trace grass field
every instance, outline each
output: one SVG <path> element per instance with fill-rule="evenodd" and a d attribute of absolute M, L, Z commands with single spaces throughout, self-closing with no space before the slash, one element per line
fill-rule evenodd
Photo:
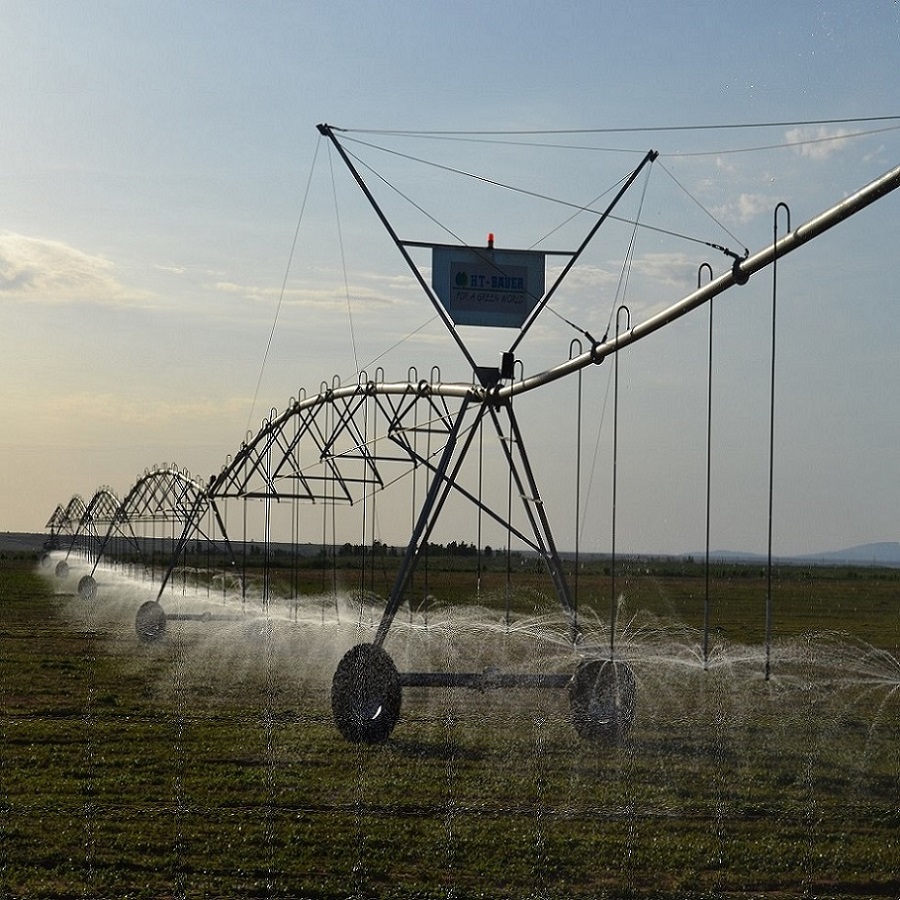
<path fill-rule="evenodd" d="M 1 897 L 455 897 L 898 897 L 900 884 L 900 585 L 894 572 L 817 570 L 780 573 L 771 680 L 763 679 L 759 573 L 734 570 L 717 578 L 712 649 L 706 671 L 696 655 L 703 585 L 696 571 L 624 573 L 620 651 L 631 661 L 639 681 L 636 725 L 619 747 L 597 747 L 574 737 L 564 691 L 406 690 L 400 722 L 388 742 L 374 747 L 347 744 L 332 725 L 329 701 L 330 677 L 344 650 L 371 637 L 373 612 L 318 603 L 270 623 L 176 623 L 160 644 L 139 646 L 132 627 L 141 587 L 108 584 L 93 605 L 74 597 L 74 581 L 54 582 L 25 557 L 0 561 Z M 403 612 L 387 645 L 400 668 L 505 666 L 569 671 L 575 663 L 540 592 L 521 586 L 509 628 L 502 609 L 435 606 L 427 623 Z M 605 582 L 599 577 L 583 581 L 583 623 L 588 642 L 604 645 Z"/>

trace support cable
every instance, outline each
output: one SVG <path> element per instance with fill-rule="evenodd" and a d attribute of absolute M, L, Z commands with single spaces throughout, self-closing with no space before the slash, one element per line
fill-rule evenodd
<path fill-rule="evenodd" d="M 414 162 L 452 174 L 467 178 L 495 187 L 534 198 L 572 207 L 576 209 L 583 208 L 576 204 L 563 201 L 548 195 L 515 186 L 481 175 L 451 166 L 369 143 L 348 138 L 347 140 L 368 148 L 381 151 L 408 161 Z M 368 170 L 373 171 L 367 164 Z M 385 180 L 379 175 L 380 180 Z M 360 160 L 354 155 L 354 159 Z"/>
<path fill-rule="evenodd" d="M 772 590 L 772 564 L 774 473 L 775 388 L 776 364 L 776 323 L 778 214 L 783 208 L 787 217 L 787 233 L 791 231 L 790 220 L 790 210 L 786 203 L 782 202 L 775 207 L 773 219 L 772 299 L 770 396 L 769 451 L 768 518 L 767 549 L 767 587 L 765 613 L 765 681 L 770 680 L 771 671 Z"/>
<path fill-rule="evenodd" d="M 363 601 L 365 594 L 365 581 L 367 562 L 366 531 L 369 492 L 367 488 L 369 467 L 368 460 L 368 453 L 363 453 L 361 529 L 361 552 L 362 558 L 360 564 L 359 589 L 360 621 L 362 617 Z M 369 401 L 363 403 L 363 446 L 367 447 L 369 440 Z M 373 480 L 373 494 L 375 485 Z"/>
<path fill-rule="evenodd" d="M 337 562 L 337 533 L 336 529 L 337 489 L 337 482 L 338 478 L 336 468 L 332 466 L 329 480 L 331 485 L 331 493 L 330 504 L 325 505 L 331 507 L 331 588 L 333 596 L 336 621 L 340 624 L 340 609 L 338 593 Z M 334 434 L 335 422 L 335 414 L 332 408 L 330 427 L 330 433 Z"/>
<path fill-rule="evenodd" d="M 456 329 L 454 323 L 413 261 L 406 248 L 375 199 L 370 190 L 353 164 L 344 148 L 337 139 L 331 126 L 321 123 L 318 127 L 320 134 L 329 138 L 389 235 L 415 278 L 444 324 L 463 356 L 474 371 L 478 368 L 469 350 Z"/>
<path fill-rule="evenodd" d="M 480 603 L 481 598 L 482 576 L 482 520 L 483 498 L 483 461 L 484 451 L 483 416 L 478 421 L 479 436 L 478 479 L 478 494 L 476 531 L 477 553 L 477 566 L 476 597 Z"/>
<path fill-rule="evenodd" d="M 291 563 L 291 598 L 293 621 L 297 623 L 300 594 L 299 585 L 300 521 L 299 513 L 300 505 L 296 497 L 291 499 L 291 542 L 292 546 Z"/>
<path fill-rule="evenodd" d="M 611 376 L 607 376 L 606 387 L 597 428 L 597 434 L 595 442 L 585 499 L 585 510 L 580 523 L 580 533 L 583 535 L 587 519 L 587 511 L 590 501 L 597 464 L 601 439 L 605 422 L 605 417 L 608 405 L 612 381 Z"/>
<path fill-rule="evenodd" d="M 446 225 L 426 210 L 409 196 L 388 180 L 369 164 L 364 161 L 357 155 L 348 150 L 347 154 L 362 168 L 366 170 L 391 190 L 408 203 L 439 228 L 461 244 L 466 242 Z"/>
<path fill-rule="evenodd" d="M 335 129 L 345 133 L 375 134 L 389 136 L 437 137 L 495 135 L 548 135 L 633 133 L 754 129 L 846 124 L 887 121 L 900 121 L 900 115 L 842 118 L 790 121 L 765 121 L 761 122 L 629 127 L 612 127 L 581 129 L 560 129 L 440 131 L 389 130 L 349 128 Z"/>
<path fill-rule="evenodd" d="M 575 568 L 573 580 L 573 613 L 576 633 L 578 633 L 579 570 L 580 566 L 580 537 L 579 528 L 581 513 L 582 442 L 583 406 L 583 372 L 579 370 L 577 381 L 576 408 L 576 457 L 575 470 L 576 474 L 575 521 L 574 549 L 575 553 Z M 574 347 L 578 342 L 574 340 L 570 346 L 570 359 Z"/>
<path fill-rule="evenodd" d="M 593 205 L 601 200 L 622 183 L 624 178 L 596 196 L 586 204 L 576 207 L 572 213 L 530 245 L 528 249 L 533 250 L 546 241 L 550 237 L 570 223 L 579 215 L 586 212 L 595 213 Z M 563 203 L 557 200 L 556 203 Z"/>
<path fill-rule="evenodd" d="M 419 465 L 418 461 L 419 455 L 418 447 L 419 435 L 419 403 L 413 405 L 412 446 L 412 450 L 415 461 L 412 472 L 410 518 L 410 534 L 414 531 L 416 525 L 417 495 L 417 487 L 419 479 Z M 407 373 L 410 381 L 417 381 L 418 372 L 413 368 Z M 414 590 L 415 584 L 415 570 L 410 575 L 409 587 Z M 427 492 L 428 476 L 428 471 L 423 469 L 421 477 L 425 482 Z M 410 612 L 412 609 L 412 600 L 410 600 Z M 410 377 L 414 371 L 416 377 Z"/>
<path fill-rule="evenodd" d="M 387 136 L 402 137 L 497 146 L 597 153 L 642 154 L 644 149 L 632 147 L 614 147 L 542 141 L 510 140 L 450 133 L 370 131 L 369 133 Z M 787 140 L 779 143 L 698 151 L 666 151 L 665 156 L 672 158 L 687 158 L 729 155 L 798 148 L 835 141 L 875 135 L 898 130 L 900 126 L 893 125 L 885 127 L 868 129 L 822 137 L 809 138 L 805 140 Z M 705 126 L 707 130 L 735 128 L 750 129 L 756 128 L 821 125 L 828 124 L 852 124 L 858 122 L 895 121 L 900 117 L 889 116 L 870 119 L 827 120 L 796 123 L 778 123 L 725 126 Z M 681 131 L 703 130 L 704 125 L 698 128 L 686 127 L 680 128 L 612 129 L 620 133 Z M 499 134 L 530 134 L 535 132 L 493 132 Z M 365 130 L 352 129 L 365 134 Z M 568 132 L 573 133 L 591 133 L 587 132 Z"/>
<path fill-rule="evenodd" d="M 284 274 L 274 319 L 267 342 L 259 372 L 249 412 L 245 431 L 249 431 L 260 389 L 262 380 L 267 363 L 284 298 L 287 283 L 297 245 L 300 227 L 302 223 L 321 142 L 321 138 L 317 143 L 304 194 Z"/>
<path fill-rule="evenodd" d="M 601 199 L 629 178 L 625 176 L 587 204 L 581 204 L 495 180 L 475 173 L 416 157 L 400 153 L 372 144 L 365 144 L 365 146 L 399 156 L 403 158 L 512 192 L 573 209 L 574 214 L 530 246 L 532 250 L 579 214 L 585 212 L 597 215 L 603 215 L 597 210 L 593 209 L 592 204 Z M 396 193 L 412 205 L 433 222 L 462 244 L 466 243 L 450 229 L 427 212 L 374 169 L 355 155 L 347 151 L 350 156 Z M 717 249 L 722 249 L 718 245 L 710 244 L 705 240 L 660 227 L 642 224 L 642 228 L 677 238 L 702 244 Z M 634 224 L 633 220 L 611 214 L 605 215 L 609 220 L 627 224 Z"/>
<path fill-rule="evenodd" d="M 356 141 L 356 143 L 454 174 L 475 180 L 516 193 L 553 203 L 576 210 L 572 216 L 533 244 L 531 250 L 582 212 L 588 212 L 617 222 L 634 225 L 633 220 L 611 214 L 608 210 L 605 214 L 593 209 L 592 205 L 628 178 L 622 179 L 586 205 L 563 200 L 549 195 L 525 189 L 460 169 L 398 152 L 369 143 Z M 466 243 L 450 229 L 426 211 L 374 169 L 350 151 L 344 151 L 357 162 L 461 244 Z M 650 231 L 705 246 L 717 250 L 734 259 L 744 258 L 724 246 L 699 238 L 668 229 L 643 223 L 640 227 Z M 717 223 L 729 234 L 727 229 Z"/>
<path fill-rule="evenodd" d="M 640 218 L 643 208 L 649 182 L 649 176 L 644 182 L 638 209 L 638 216 L 633 225 L 626 255 L 619 277 L 619 282 L 616 288 L 615 298 L 601 343 L 606 343 L 612 323 L 612 319 L 616 300 L 624 296 L 627 286 L 631 265 L 634 259 L 634 251 L 637 235 L 637 230 L 640 226 Z M 591 463 L 591 472 L 589 477 L 586 501 L 590 499 L 591 489 L 593 485 L 598 453 L 600 448 L 600 438 L 603 431 L 603 424 L 606 414 L 606 407 L 609 400 L 610 381 L 607 381 L 599 423 L 597 430 L 597 439 L 594 445 L 594 454 Z M 581 532 L 584 528 L 585 521 L 576 522 L 576 540 L 578 540 Z M 550 311 L 578 330 L 577 326 L 570 322 L 558 313 L 552 307 L 548 307 Z M 597 342 L 593 336 L 586 331 L 581 332 L 594 346 Z M 585 518 L 587 507 L 587 501 L 585 507 Z"/>
<path fill-rule="evenodd" d="M 660 162 L 660 167 L 692 202 L 699 208 L 720 228 L 733 240 L 744 247 L 744 258 L 749 255 L 749 250 L 743 242 L 738 238 L 702 204 L 697 198 L 692 195 L 664 164 Z M 718 247 L 723 252 L 729 253 L 724 248 Z"/>
<path fill-rule="evenodd" d="M 705 581 L 702 656 L 704 671 L 708 668 L 709 633 L 710 621 L 710 534 L 711 512 L 711 440 L 713 381 L 713 316 L 714 300 L 710 300 L 709 307 L 708 332 L 707 412 L 706 469 L 706 506 L 705 529 Z M 698 289 L 701 285 L 701 278 L 704 271 L 708 272 L 709 280 L 713 279 L 713 271 L 709 263 L 704 262 L 699 268 L 697 277 Z"/>
<path fill-rule="evenodd" d="M 632 222 L 633 226 L 620 274 L 602 342 L 605 343 L 609 334 L 617 304 L 624 302 L 630 275 L 633 267 L 637 230 L 639 226 L 649 180 L 649 176 L 644 182 L 639 201 L 636 220 Z"/>
<path fill-rule="evenodd" d="M 892 126 L 882 128 L 808 139 L 795 141 L 786 141 L 782 143 L 708 151 L 691 151 L 668 153 L 667 157 L 688 158 L 694 158 L 708 156 L 719 156 L 787 149 L 794 150 L 808 146 L 847 140 L 875 135 L 898 130 L 900 126 Z"/>
<path fill-rule="evenodd" d="M 430 588 L 430 542 L 425 540 L 423 548 L 424 573 L 423 596 L 424 622 L 426 629 L 428 628 L 429 599 L 431 595 Z M 431 421 L 428 419 L 426 431 L 426 458 L 430 461 L 432 457 L 432 436 L 433 430 Z"/>
<path fill-rule="evenodd" d="M 373 358 L 367 363 L 366 368 L 370 367 L 405 342 L 416 335 L 438 318 L 436 314 L 430 318 L 425 322 L 391 345 L 377 356 Z"/>
<path fill-rule="evenodd" d="M 645 167 L 654 162 L 658 155 L 656 151 L 650 149 L 641 162 L 625 181 L 611 202 L 585 237 L 577 250 L 570 258 L 553 284 L 545 293 L 542 299 L 534 307 L 521 327 L 518 335 L 512 343 L 509 349 L 510 354 L 514 352 L 542 311 L 549 303 L 555 292 L 603 223 L 609 216 L 615 206 Z"/>
<path fill-rule="evenodd" d="M 731 148 L 723 148 L 701 151 L 666 151 L 665 156 L 669 158 L 692 158 L 710 156 L 719 156 L 798 148 L 835 141 L 875 135 L 898 130 L 900 126 L 894 125 L 885 127 L 862 130 L 849 133 L 794 141 L 788 140 L 779 143 Z M 515 141 L 461 136 L 440 138 L 435 135 L 424 134 L 419 137 L 450 141 L 525 148 L 532 148 L 600 153 L 640 154 L 645 152 L 639 148 L 598 146 L 540 141 Z M 666 130 L 650 128 L 647 132 L 662 131 Z M 890 120 L 894 120 L 898 117 L 886 117 Z M 758 126 L 740 126 L 751 128 Z M 846 120 L 849 124 L 854 120 Z"/>
<path fill-rule="evenodd" d="M 618 405 L 619 383 L 619 352 L 617 348 L 614 360 L 613 440 L 612 477 L 611 561 L 610 571 L 611 579 L 610 608 L 610 638 L 609 642 L 610 660 L 614 660 L 617 612 L 616 579 L 617 547 L 616 543 L 618 460 Z M 616 337 L 621 333 L 620 320 L 622 312 L 626 315 L 626 331 L 630 326 L 630 310 L 623 304 L 618 307 L 616 318 Z"/>
<path fill-rule="evenodd" d="M 360 368 L 357 351 L 350 294 L 340 216 L 333 162 L 329 145 L 329 165 L 332 183 L 332 190 L 342 269 L 347 307 L 349 328 L 357 380 L 359 379 Z"/>

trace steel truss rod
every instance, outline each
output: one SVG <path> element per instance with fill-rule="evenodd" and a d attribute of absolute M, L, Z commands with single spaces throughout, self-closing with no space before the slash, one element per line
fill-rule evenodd
<path fill-rule="evenodd" d="M 135 532 L 130 519 L 121 507 L 115 517 L 109 522 L 107 530 L 101 540 L 90 572 L 91 576 L 95 575 L 109 542 L 114 536 L 114 530 L 118 532 L 134 550 L 138 557 L 143 558 L 144 552 L 139 539 Z M 126 531 L 123 525 L 128 527 Z"/>
<path fill-rule="evenodd" d="M 203 533 L 200 526 L 200 513 L 204 503 L 212 510 L 229 555 L 232 567 L 237 567 L 237 561 L 222 518 L 217 506 L 207 493 L 198 493 L 189 515 L 185 518 L 182 533 L 172 553 L 171 561 L 162 579 L 157 595 L 157 602 L 161 599 L 168 583 L 175 569 L 178 559 L 195 533 Z M 204 535 L 209 542 L 209 535 Z"/>
<path fill-rule="evenodd" d="M 383 644 L 419 560 L 422 547 L 428 540 L 446 500 L 452 491 L 456 491 L 471 501 L 482 511 L 509 530 L 540 555 L 548 569 L 561 605 L 569 620 L 571 637 L 574 645 L 579 639 L 575 608 L 539 490 L 524 446 L 524 442 L 510 404 L 503 404 L 510 422 L 510 435 L 505 435 L 497 409 L 483 402 L 477 406 L 475 418 L 453 462 L 462 431 L 462 422 L 472 401 L 465 400 L 458 413 L 449 438 L 436 464 L 415 453 L 415 458 L 432 471 L 432 480 L 405 553 L 374 641 L 379 646 Z M 490 416 L 514 480 L 533 534 L 531 539 L 512 525 L 457 482 L 457 476 L 472 445 L 480 423 L 486 415 Z"/>
<path fill-rule="evenodd" d="M 530 537 L 525 533 L 517 528 L 481 500 L 471 491 L 454 481 L 452 485 L 452 489 L 479 508 L 485 514 L 540 555 L 544 556 L 545 548 L 536 537 Z M 402 445 L 407 452 L 411 461 L 415 464 L 420 464 L 426 467 L 433 474 L 438 473 L 438 466 L 430 458 L 415 451 L 411 444 L 403 441 Z M 530 494 L 522 485 L 521 480 L 517 477 L 517 483 L 526 513 L 529 517 L 535 534 L 537 534 L 537 527 L 531 516 L 531 511 L 528 504 L 536 492 L 536 485 Z M 487 406 L 482 403 L 479 419 L 487 412 Z M 499 429 L 498 434 L 502 446 L 505 439 Z M 515 469 L 515 462 L 510 462 L 511 468 Z M 398 441 L 397 437 L 392 434 L 391 439 Z M 471 428 L 473 432 L 477 422 Z"/>
<path fill-rule="evenodd" d="M 568 583 L 563 572 L 561 561 L 553 538 L 549 520 L 526 451 L 523 438 L 510 402 L 504 404 L 509 420 L 511 432 L 508 440 L 504 439 L 501 425 L 495 408 L 491 406 L 489 410 L 515 482 L 520 494 L 533 531 L 540 546 L 541 555 L 547 565 L 559 599 L 569 620 L 571 641 L 575 645 L 579 640 L 576 611 Z M 522 469 L 527 480 L 523 485 L 514 457 L 513 448 L 517 450 Z"/>
<path fill-rule="evenodd" d="M 318 394 L 294 403 L 286 412 L 265 422 L 263 428 L 249 444 L 243 444 L 238 453 L 211 483 L 208 494 L 213 497 L 243 497 L 338 501 L 354 504 L 356 498 L 351 488 L 360 485 L 384 487 L 385 481 L 379 467 L 382 463 L 410 461 L 411 455 L 402 435 L 411 429 L 403 420 L 418 402 L 426 402 L 433 413 L 430 428 L 443 436 L 449 432 L 452 415 L 446 404 L 446 398 L 484 397 L 483 389 L 478 393 L 472 386 L 454 385 L 447 391 L 435 390 L 428 382 L 395 384 L 367 382 L 322 391 Z M 370 402 L 376 405 L 388 424 L 387 436 L 404 449 L 405 456 L 400 458 L 373 451 L 363 436 L 356 419 L 363 407 Z M 344 464 L 364 467 L 364 473 L 355 475 L 344 471 Z M 304 439 L 314 446 L 306 454 L 307 465 L 300 459 Z M 333 482 L 340 488 L 337 494 L 323 491 L 320 485 Z M 270 470 L 265 463 L 270 453 L 281 455 L 278 461 Z M 334 409 L 334 422 L 327 426 L 322 420 L 326 412 Z M 316 466 L 324 470 L 316 474 Z"/>
<path fill-rule="evenodd" d="M 182 540 L 186 541 L 196 527 L 194 520 L 203 502 L 210 502 L 207 492 L 203 485 L 175 468 L 161 468 L 146 472 L 135 484 L 123 500 L 111 521 L 100 546 L 91 573 L 93 577 L 117 526 L 124 521 L 131 533 L 131 540 L 140 553 L 140 547 L 132 525 L 133 521 L 179 521 L 183 523 Z M 215 513 L 233 565 L 236 561 L 224 525 L 215 506 Z"/>
<path fill-rule="evenodd" d="M 596 343 L 590 350 L 555 367 L 516 382 L 493 388 L 499 400 L 511 397 L 559 379 L 592 364 L 598 364 L 608 356 L 660 329 L 732 287 L 745 284 L 752 275 L 806 243 L 900 187 L 900 166 L 897 166 L 851 195 L 759 251 L 743 260 L 736 260 L 731 269 L 661 312 L 608 341 Z"/>
<path fill-rule="evenodd" d="M 96 526 L 100 523 L 108 524 L 113 521 L 120 502 L 108 488 L 100 488 L 94 495 L 86 507 L 78 522 L 77 529 L 73 530 L 71 541 L 65 557 L 68 560 L 80 536 L 85 540 L 85 552 L 89 554 L 95 551 L 99 536 Z"/>
<path fill-rule="evenodd" d="M 464 400 L 457 414 L 447 441 L 442 452 L 399 569 L 373 643 L 380 647 L 386 638 L 403 598 L 407 586 L 417 565 L 422 543 L 427 540 L 436 521 L 441 508 L 452 486 L 453 477 L 448 478 L 447 474 L 462 430 L 462 424 L 469 407 L 469 400 Z M 463 451 L 457 460 L 453 473 L 457 473 L 465 456 Z M 465 446 L 470 446 L 476 429 L 471 427 Z"/>
<path fill-rule="evenodd" d="M 141 490 L 145 479 L 150 476 L 143 476 L 132 488 L 120 504 L 115 514 L 112 518 L 101 542 L 89 575 L 94 576 L 104 555 L 107 546 L 112 539 L 116 530 L 127 539 L 135 549 L 139 556 L 143 556 L 143 551 L 139 540 L 135 532 L 132 524 L 135 519 L 130 512 L 131 503 Z M 129 534 L 126 534 L 122 526 L 123 524 L 127 526 Z"/>

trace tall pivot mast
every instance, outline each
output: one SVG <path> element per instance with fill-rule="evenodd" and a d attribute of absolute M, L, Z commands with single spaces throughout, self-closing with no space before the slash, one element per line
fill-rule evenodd
<path fill-rule="evenodd" d="M 439 244 L 401 239 L 335 134 L 333 126 L 319 124 L 319 133 L 330 140 L 470 366 L 482 389 L 474 389 L 461 406 L 444 450 L 436 464 L 424 460 L 433 476 L 411 536 L 374 643 L 380 648 L 385 640 L 415 568 L 448 496 L 458 487 L 457 476 L 474 443 L 472 439 L 485 419 L 490 420 L 516 485 L 534 539 L 527 539 L 543 558 L 569 622 L 572 642 L 578 642 L 577 612 L 520 429 L 508 399 L 497 394 L 499 384 L 513 380 L 515 350 L 603 224 L 642 171 L 658 154 L 651 149 L 623 182 L 613 198 L 574 251 L 554 251 L 550 254 L 570 257 L 551 286 L 545 290 L 545 251 L 502 250 L 494 247 L 492 235 L 486 247 Z M 518 334 L 498 367 L 479 367 L 455 326 L 464 325 L 518 328 Z M 409 253 L 411 246 L 432 249 L 432 285 L 428 283 Z M 487 513 L 479 497 L 466 496 Z"/>

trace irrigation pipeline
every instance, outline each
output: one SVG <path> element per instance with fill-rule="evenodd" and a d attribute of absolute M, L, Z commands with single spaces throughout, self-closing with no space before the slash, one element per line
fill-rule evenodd
<path fill-rule="evenodd" d="M 620 349 L 658 330 L 734 286 L 745 284 L 750 276 L 863 209 L 900 186 L 900 166 L 897 166 L 844 200 L 836 204 L 758 252 L 742 260 L 736 260 L 731 269 L 661 312 L 607 341 L 599 342 L 586 352 L 546 371 L 496 389 L 496 397 L 501 400 L 532 389 L 566 376 L 591 364 L 597 364 Z"/>

